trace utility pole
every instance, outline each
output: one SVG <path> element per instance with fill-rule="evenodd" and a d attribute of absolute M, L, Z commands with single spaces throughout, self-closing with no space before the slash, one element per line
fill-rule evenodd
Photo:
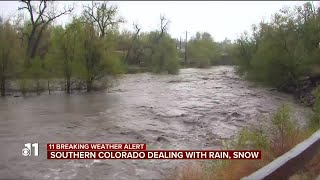
<path fill-rule="evenodd" d="M 180 35 L 179 48 L 179 52 L 181 52 L 181 37 Z"/>
<path fill-rule="evenodd" d="M 187 32 L 186 30 L 186 35 L 185 48 L 185 67 L 187 64 L 187 41 L 188 43 L 187 36 Z"/>

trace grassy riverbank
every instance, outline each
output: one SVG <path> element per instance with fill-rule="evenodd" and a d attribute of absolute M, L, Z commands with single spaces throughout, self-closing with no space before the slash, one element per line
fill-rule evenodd
<path fill-rule="evenodd" d="M 223 179 L 227 180 L 232 179 L 239 179 L 245 176 L 247 176 L 279 157 L 307 138 L 320 128 L 320 91 L 319 87 L 315 93 L 316 101 L 314 107 L 314 111 L 310 116 L 309 121 L 306 126 L 302 128 L 292 122 L 290 107 L 286 105 L 281 106 L 273 115 L 269 126 L 244 128 L 236 139 L 224 142 L 224 149 L 228 150 L 243 149 L 262 150 L 262 160 L 219 160 L 201 163 L 194 163 L 181 167 L 178 172 L 173 172 L 173 175 L 169 177 L 169 179 L 194 180 L 200 180 Z M 314 179 L 319 175 L 320 169 L 320 151 L 311 161 L 306 164 L 302 170 L 293 175 L 290 179 Z"/>

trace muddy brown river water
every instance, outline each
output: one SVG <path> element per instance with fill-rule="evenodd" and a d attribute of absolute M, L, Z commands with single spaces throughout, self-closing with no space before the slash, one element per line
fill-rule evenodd
<path fill-rule="evenodd" d="M 148 149 L 218 149 L 222 147 L 221 140 L 233 138 L 242 127 L 268 122 L 263 117 L 275 111 L 283 102 L 291 105 L 294 117 L 297 123 L 303 125 L 308 110 L 294 103 L 290 96 L 263 88 L 256 87 L 235 75 L 234 68 L 230 66 L 219 66 L 208 69 L 182 69 L 179 75 L 153 75 L 148 73 L 125 75 L 120 78 L 117 86 L 105 92 L 66 95 L 62 93 L 29 97 L 9 97 L 0 99 L 0 178 L 11 179 L 164 179 L 168 171 L 177 167 L 183 161 L 171 160 L 46 160 L 46 143 L 52 142 L 67 143 L 83 142 L 108 143 L 115 142 L 120 143 L 133 142 L 146 143 Z M 24 144 L 29 142 L 35 142 L 40 143 L 40 155 L 36 157 L 24 157 L 20 154 Z"/>

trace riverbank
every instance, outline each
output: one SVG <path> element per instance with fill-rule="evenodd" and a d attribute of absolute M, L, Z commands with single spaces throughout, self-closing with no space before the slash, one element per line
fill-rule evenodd
<path fill-rule="evenodd" d="M 295 98 L 298 102 L 303 104 L 308 107 L 312 107 L 315 104 L 316 100 L 315 91 L 318 86 L 318 85 L 320 82 L 319 80 L 310 78 L 311 77 L 307 77 L 305 78 L 300 80 L 299 82 L 299 86 L 300 87 L 296 88 L 290 92 Z"/>
<path fill-rule="evenodd" d="M 53 78 L 49 79 L 38 79 L 40 80 L 32 79 L 25 79 L 7 80 L 6 85 L 6 96 L 12 96 L 17 97 L 34 94 L 38 95 L 47 93 L 50 94 L 52 93 L 66 91 L 66 80 L 59 78 Z M 119 75 L 116 77 L 105 77 L 98 80 L 94 81 L 93 85 L 92 90 L 96 91 L 109 89 L 117 84 L 117 80 L 124 75 Z M 71 92 L 86 92 L 86 82 L 80 79 L 72 78 L 71 81 Z M 151 73 L 151 70 L 143 66 L 131 65 L 126 68 L 126 74 Z M 190 66 L 181 68 L 182 69 L 194 68 Z M 220 65 L 212 66 L 213 67 L 217 67 Z M 209 67 L 203 69 L 211 69 Z M 164 74 L 169 75 L 166 73 L 161 73 Z"/>
<path fill-rule="evenodd" d="M 197 180 L 208 180 L 219 179 L 223 180 L 236 179 L 240 179 L 249 175 L 270 163 L 293 148 L 298 144 L 308 138 L 320 128 L 319 113 L 320 107 L 317 107 L 316 112 L 312 115 L 307 123 L 307 127 L 302 128 L 294 124 L 290 116 L 291 112 L 289 106 L 283 105 L 275 112 L 271 118 L 271 122 L 270 126 L 257 127 L 251 126 L 253 127 L 244 128 L 236 139 L 231 139 L 226 142 L 223 148 L 227 150 L 242 149 L 261 150 L 263 154 L 261 160 L 219 160 L 208 162 L 197 162 L 183 166 L 177 171 L 173 171 L 169 179 L 173 179 L 186 180 L 190 179 Z M 292 180 L 316 179 L 319 175 L 320 169 L 320 151 L 305 164 L 303 168 L 292 175 L 289 179 Z"/>
<path fill-rule="evenodd" d="M 29 79 L 22 79 L 18 80 L 13 80 L 7 81 L 6 86 L 6 96 L 11 96 L 16 97 L 33 95 L 50 94 L 58 93 L 66 91 L 66 81 L 62 79 L 41 79 L 37 80 Z M 118 77 L 105 77 L 98 80 L 94 81 L 92 86 L 92 90 L 96 91 L 100 91 L 105 90 L 111 88 L 116 85 Z M 86 92 L 86 82 L 82 80 L 78 79 L 71 79 L 71 93 Z"/>

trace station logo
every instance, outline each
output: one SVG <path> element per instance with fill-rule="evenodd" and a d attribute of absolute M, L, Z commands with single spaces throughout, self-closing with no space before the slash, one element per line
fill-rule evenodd
<path fill-rule="evenodd" d="M 23 150 L 22 148 L 22 155 L 25 156 L 39 156 L 39 148 L 38 143 L 26 143 L 24 146 Z"/>

